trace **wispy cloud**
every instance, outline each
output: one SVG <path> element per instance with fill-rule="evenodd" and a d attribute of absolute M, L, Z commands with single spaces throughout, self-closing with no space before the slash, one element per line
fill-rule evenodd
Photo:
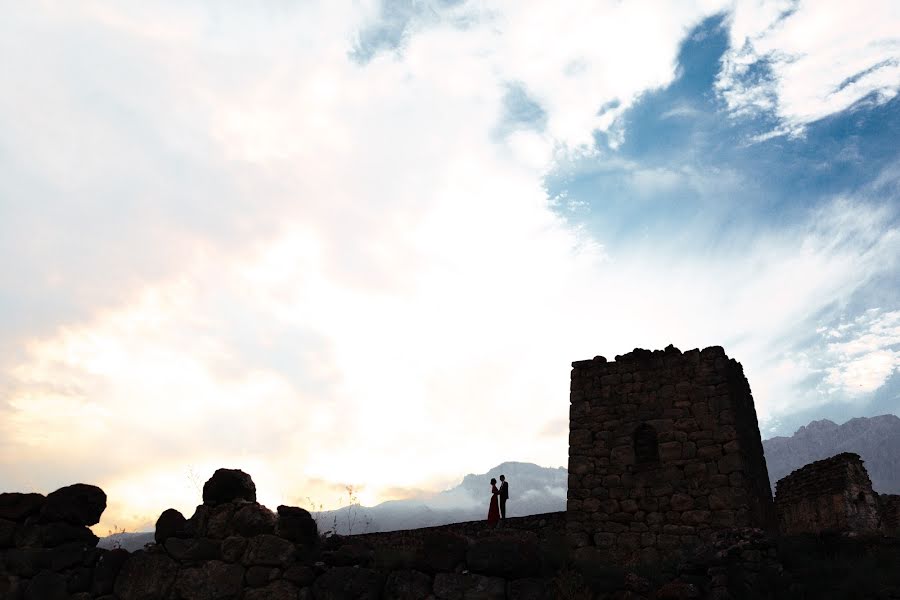
<path fill-rule="evenodd" d="M 900 10 L 896 2 L 885 0 L 867 3 L 862 12 L 856 6 L 834 1 L 771 0 L 762 2 L 738 2 L 731 14 L 731 49 L 723 59 L 723 67 L 717 83 L 719 92 L 737 116 L 759 111 L 772 114 L 781 126 L 772 128 L 772 132 L 798 133 L 809 123 L 844 110 L 860 102 L 883 103 L 896 96 L 900 88 Z"/>

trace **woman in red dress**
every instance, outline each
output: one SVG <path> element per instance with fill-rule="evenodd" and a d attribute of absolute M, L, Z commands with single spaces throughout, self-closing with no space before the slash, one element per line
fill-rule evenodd
<path fill-rule="evenodd" d="M 491 484 L 492 496 L 490 502 L 487 520 L 489 525 L 496 526 L 499 522 L 500 518 L 500 514 L 498 502 L 498 497 L 499 491 L 496 486 L 496 479 L 492 478 L 490 482 Z"/>

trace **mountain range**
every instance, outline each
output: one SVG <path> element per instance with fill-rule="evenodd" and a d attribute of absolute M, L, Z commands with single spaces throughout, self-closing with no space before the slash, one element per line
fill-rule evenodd
<path fill-rule="evenodd" d="M 900 418 L 894 415 L 887 414 L 869 418 L 854 418 L 840 425 L 828 420 L 818 420 L 801 427 L 790 437 L 780 436 L 764 440 L 763 444 L 771 485 L 774 492 L 776 482 L 793 471 L 811 462 L 829 457 L 842 452 L 852 452 L 860 455 L 870 476 L 875 491 L 884 494 L 900 494 Z"/>
<path fill-rule="evenodd" d="M 419 528 L 486 518 L 490 492 L 489 481 L 503 473 L 509 482 L 510 492 L 507 516 L 520 516 L 565 510 L 568 472 L 564 467 L 550 468 L 522 462 L 505 462 L 484 473 L 466 475 L 457 486 L 441 492 L 385 502 L 372 507 L 355 505 L 331 511 L 312 512 L 321 532 L 333 531 L 339 534 L 375 532 Z M 840 426 L 829 420 L 814 421 L 800 428 L 791 436 L 774 437 L 763 442 L 772 488 L 779 479 L 810 462 L 842 452 L 854 452 L 860 454 L 871 477 L 875 491 L 882 493 L 900 493 L 900 419 L 893 414 L 868 418 L 854 418 Z M 129 550 L 139 548 L 154 538 L 152 532 L 115 534 L 101 540 L 100 545 L 106 547 L 118 544 Z"/>

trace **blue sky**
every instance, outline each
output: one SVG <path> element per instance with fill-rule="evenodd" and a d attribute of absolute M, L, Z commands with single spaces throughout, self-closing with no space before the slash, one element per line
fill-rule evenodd
<path fill-rule="evenodd" d="M 871 0 L 864 12 L 839 2 L 541 2 L 368 2 L 263 3 L 252 7 L 179 2 L 16 6 L 0 26 L 0 87 L 0 419 L 0 489 L 49 491 L 78 479 L 102 485 L 112 500 L 99 531 L 112 525 L 143 528 L 171 504 L 188 511 L 197 498 L 190 475 L 229 465 L 252 472 L 265 503 L 335 503 L 348 483 L 369 503 L 450 486 L 459 477 L 511 459 L 564 466 L 567 455 L 569 363 L 643 348 L 722 346 L 746 368 L 764 435 L 788 434 L 814 418 L 844 419 L 900 411 L 900 306 L 897 302 L 900 192 L 900 10 L 896 2 Z"/>

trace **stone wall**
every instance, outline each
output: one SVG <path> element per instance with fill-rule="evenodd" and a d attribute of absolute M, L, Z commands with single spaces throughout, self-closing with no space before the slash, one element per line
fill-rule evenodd
<path fill-rule="evenodd" d="M 900 495 L 892 495 L 882 494 L 878 496 L 879 506 L 879 510 L 882 520 L 883 529 L 886 534 L 894 536 L 900 536 Z"/>
<path fill-rule="evenodd" d="M 728 357 L 720 346 L 682 352 L 671 346 L 662 351 L 635 350 L 610 362 L 602 357 L 572 363 L 570 398 L 569 480 L 566 529 L 571 543 L 577 548 L 592 548 L 620 563 L 655 563 L 662 557 L 674 558 L 712 537 L 715 531 L 737 527 L 774 528 L 775 515 L 754 405 L 741 365 Z"/>
<path fill-rule="evenodd" d="M 38 494 L 0 494 L 0 598 L 7 600 L 140 600 L 283 599 L 394 598 L 557 598 L 555 575 L 565 564 L 568 548 L 563 537 L 564 512 L 507 519 L 501 528 L 492 528 L 482 521 L 412 530 L 320 539 L 314 520 L 306 510 L 280 505 L 275 513 L 256 502 L 255 486 L 249 476 L 239 471 L 221 469 L 204 485 L 203 502 L 189 519 L 174 509 L 165 510 L 156 522 L 155 543 L 134 553 L 96 548 L 97 538 L 87 527 L 98 522 L 106 504 L 106 495 L 97 487 L 77 484 L 45 496 Z"/>
<path fill-rule="evenodd" d="M 783 534 L 818 533 L 829 531 L 842 532 L 882 532 L 877 495 L 873 492 L 871 482 L 858 454 L 842 453 L 830 458 L 813 462 L 795 471 L 776 483 L 776 507 L 779 523 L 779 529 Z"/>

